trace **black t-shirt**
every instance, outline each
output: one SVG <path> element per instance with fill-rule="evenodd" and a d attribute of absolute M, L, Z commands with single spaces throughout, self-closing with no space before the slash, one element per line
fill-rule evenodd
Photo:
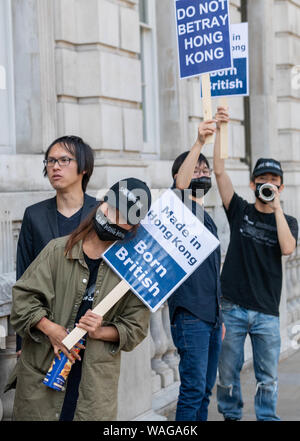
<path fill-rule="evenodd" d="M 82 363 L 84 356 L 84 350 L 80 350 L 81 361 L 76 360 L 70 372 L 68 379 L 65 397 L 60 417 L 60 421 L 71 421 L 73 420 L 78 398 L 78 393 L 82 370 Z M 97 276 L 99 268 L 102 258 L 96 259 L 90 259 L 84 252 L 84 259 L 88 266 L 90 274 L 86 290 L 84 294 L 83 298 L 76 317 L 75 323 L 78 323 L 81 317 L 86 313 L 88 309 L 92 309 Z"/>
<path fill-rule="evenodd" d="M 102 258 L 96 259 L 90 259 L 84 252 L 84 259 L 88 266 L 90 275 L 89 276 L 87 287 L 77 314 L 75 322 L 78 323 L 81 317 L 86 313 L 88 309 L 92 309 L 92 306 L 94 297 L 96 282 L 98 271 Z"/>
<path fill-rule="evenodd" d="M 274 213 L 267 214 L 259 212 L 254 205 L 244 200 L 235 193 L 226 212 L 230 227 L 231 237 L 221 276 L 222 294 L 224 298 L 245 308 L 271 315 L 279 316 L 279 307 L 282 284 L 282 272 L 281 251 L 277 234 L 276 220 Z M 297 242 L 298 234 L 298 224 L 295 218 L 285 215 L 292 234 Z"/>
<path fill-rule="evenodd" d="M 70 217 L 66 217 L 63 215 L 57 210 L 57 217 L 59 236 L 62 237 L 71 234 L 79 225 L 81 220 L 82 208 L 75 213 L 75 214 Z"/>

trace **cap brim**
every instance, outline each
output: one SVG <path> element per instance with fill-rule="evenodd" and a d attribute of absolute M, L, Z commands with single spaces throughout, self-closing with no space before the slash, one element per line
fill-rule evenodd
<path fill-rule="evenodd" d="M 267 169 L 258 170 L 260 171 L 255 171 L 253 172 L 253 176 L 257 177 L 267 173 L 271 173 L 278 176 L 283 176 L 283 172 L 278 170 L 266 168 Z"/>

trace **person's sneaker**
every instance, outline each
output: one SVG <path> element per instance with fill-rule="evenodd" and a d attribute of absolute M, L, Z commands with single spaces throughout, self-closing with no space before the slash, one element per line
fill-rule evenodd
<path fill-rule="evenodd" d="M 224 421 L 239 421 L 239 419 L 238 418 L 228 417 L 224 417 Z"/>

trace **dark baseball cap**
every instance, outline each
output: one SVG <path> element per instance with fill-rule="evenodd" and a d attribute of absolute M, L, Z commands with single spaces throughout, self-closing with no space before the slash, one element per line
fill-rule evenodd
<path fill-rule="evenodd" d="M 280 162 L 277 161 L 273 159 L 260 158 L 257 161 L 253 171 L 253 176 L 256 177 L 266 173 L 271 173 L 282 177 L 283 173 Z"/>
<path fill-rule="evenodd" d="M 146 183 L 136 178 L 130 177 L 122 180 L 114 184 L 105 195 L 103 200 L 120 211 L 122 215 L 129 225 L 137 225 L 146 215 L 150 208 L 152 199 L 150 190 Z"/>

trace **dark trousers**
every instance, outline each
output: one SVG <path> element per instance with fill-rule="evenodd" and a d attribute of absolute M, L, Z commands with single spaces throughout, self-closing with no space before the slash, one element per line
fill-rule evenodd
<path fill-rule="evenodd" d="M 179 370 L 181 382 L 176 413 L 176 421 L 206 421 L 208 414 L 208 407 L 212 390 L 216 380 L 218 361 L 222 342 L 221 338 L 222 332 L 222 326 L 216 327 L 212 324 L 203 321 L 186 311 L 181 310 L 176 313 L 174 322 L 171 326 L 173 340 L 180 357 Z"/>

